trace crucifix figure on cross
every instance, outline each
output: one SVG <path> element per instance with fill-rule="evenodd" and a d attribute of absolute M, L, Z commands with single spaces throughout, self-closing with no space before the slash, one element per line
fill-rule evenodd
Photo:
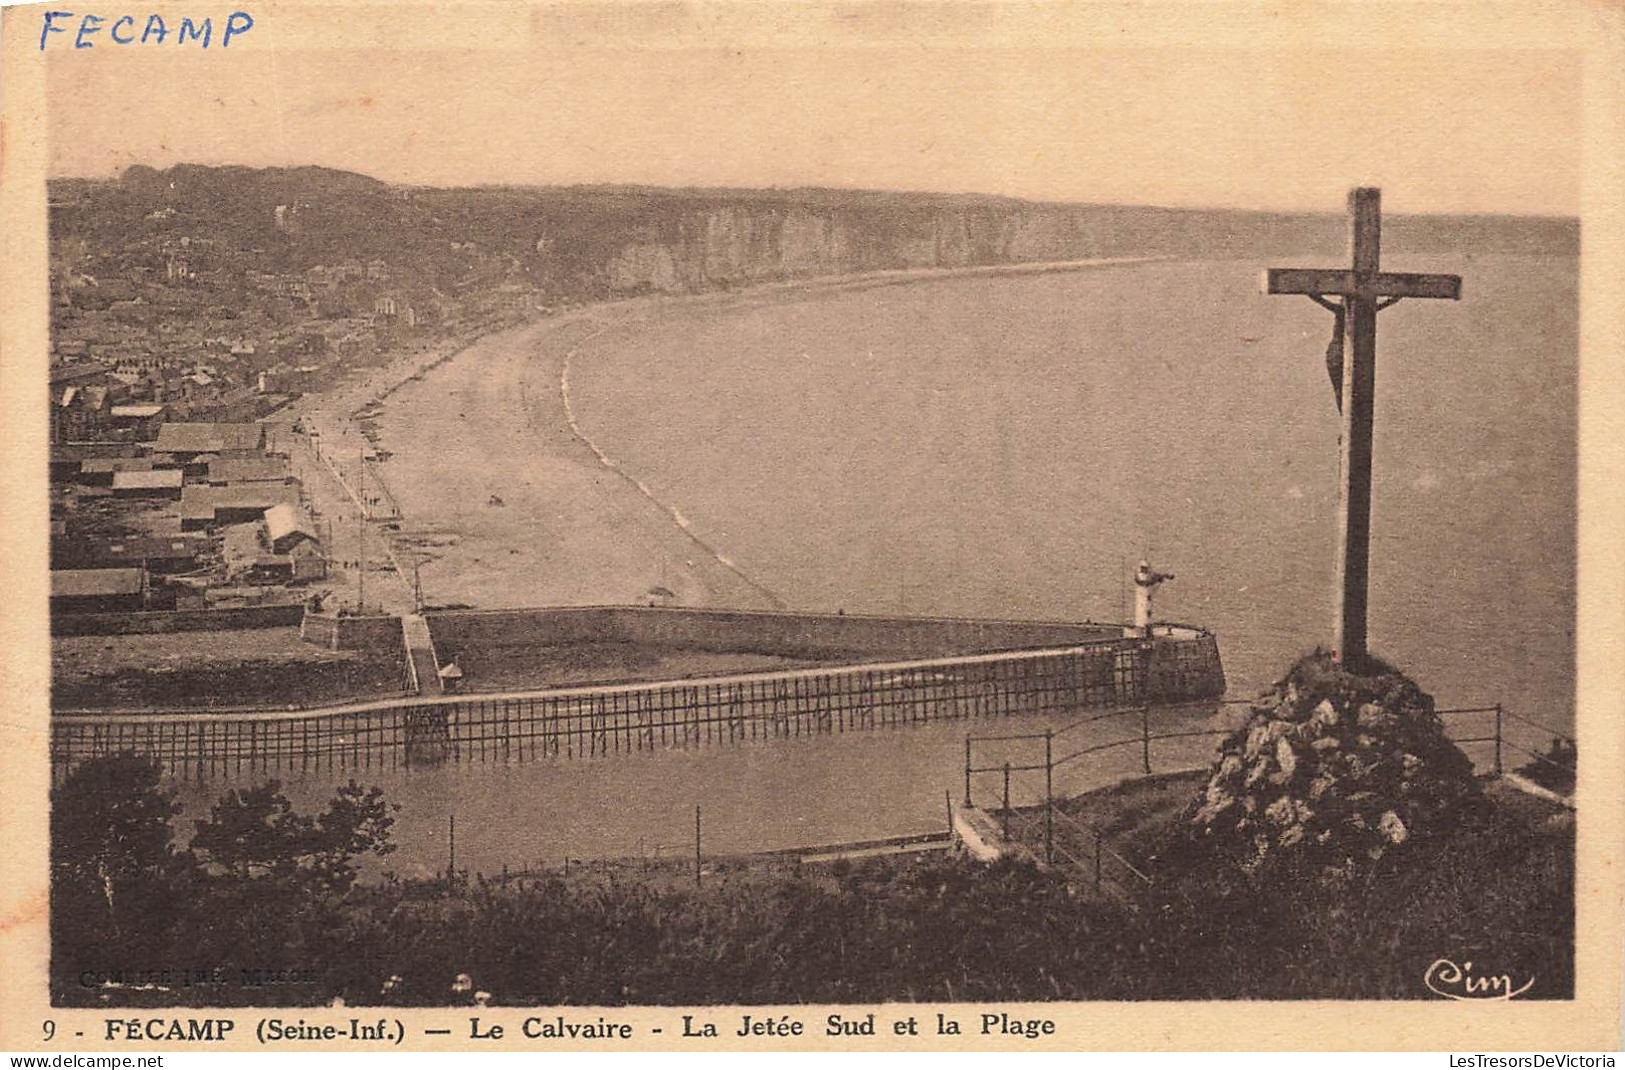
<path fill-rule="evenodd" d="M 1304 295 L 1336 313 L 1342 353 L 1327 353 L 1343 421 L 1340 462 L 1341 475 L 1332 648 L 1334 656 L 1349 671 L 1360 672 L 1367 659 L 1367 622 L 1376 324 L 1376 313 L 1406 298 L 1460 299 L 1460 276 L 1379 272 L 1381 212 L 1379 188 L 1358 188 L 1350 192 L 1352 269 L 1268 268 L 1265 278 L 1266 293 Z"/>

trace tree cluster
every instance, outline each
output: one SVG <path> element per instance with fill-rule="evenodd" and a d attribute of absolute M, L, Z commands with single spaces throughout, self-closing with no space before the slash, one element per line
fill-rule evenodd
<path fill-rule="evenodd" d="M 348 782 L 319 814 L 298 814 L 276 782 L 228 791 L 196 825 L 189 846 L 176 847 L 174 821 L 181 811 L 173 788 L 165 785 L 155 762 L 129 754 L 83 762 L 53 790 L 50 820 L 52 969 L 54 996 L 77 1003 L 103 998 L 116 1006 L 157 977 L 175 976 L 204 964 L 236 983 L 300 968 L 329 937 L 356 879 L 361 857 L 392 853 L 392 810 L 379 789 Z"/>

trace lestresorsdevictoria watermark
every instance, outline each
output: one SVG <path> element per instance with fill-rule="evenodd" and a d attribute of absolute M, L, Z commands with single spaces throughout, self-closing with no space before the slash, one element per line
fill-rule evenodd
<path fill-rule="evenodd" d="M 1476 1070 L 1593 1070 L 1607 1070 L 1616 1066 L 1615 1058 L 1609 1054 L 1591 1055 L 1561 1053 L 1514 1055 L 1492 1055 L 1477 1053 L 1473 1054 L 1449 1054 L 1449 1067 Z"/>

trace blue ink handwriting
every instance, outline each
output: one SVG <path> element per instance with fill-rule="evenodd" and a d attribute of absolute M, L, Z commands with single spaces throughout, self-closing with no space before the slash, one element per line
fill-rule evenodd
<path fill-rule="evenodd" d="M 173 34 L 177 45 L 195 44 L 201 48 L 208 48 L 214 36 L 213 18 L 195 20 L 184 16 L 173 30 L 160 14 L 146 15 L 138 35 L 136 29 L 138 17 L 127 14 L 112 19 L 94 14 L 77 15 L 71 11 L 48 10 L 43 13 L 39 48 L 44 52 L 53 34 L 63 34 L 65 43 L 70 37 L 76 50 L 96 47 L 98 35 L 105 33 L 105 38 L 120 46 L 162 44 Z M 247 33 L 254 25 L 254 18 L 246 12 L 236 10 L 226 18 L 218 39 L 220 48 L 228 48 L 233 39 Z M 70 33 L 69 26 L 77 18 L 77 31 Z"/>

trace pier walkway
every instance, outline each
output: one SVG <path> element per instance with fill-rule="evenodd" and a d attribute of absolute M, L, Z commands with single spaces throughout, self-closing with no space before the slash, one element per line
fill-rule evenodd
<path fill-rule="evenodd" d="M 437 696 L 444 693 L 443 683 L 439 674 L 440 669 L 428 623 L 422 615 L 414 613 L 401 616 L 403 640 L 411 676 L 418 695 Z"/>

